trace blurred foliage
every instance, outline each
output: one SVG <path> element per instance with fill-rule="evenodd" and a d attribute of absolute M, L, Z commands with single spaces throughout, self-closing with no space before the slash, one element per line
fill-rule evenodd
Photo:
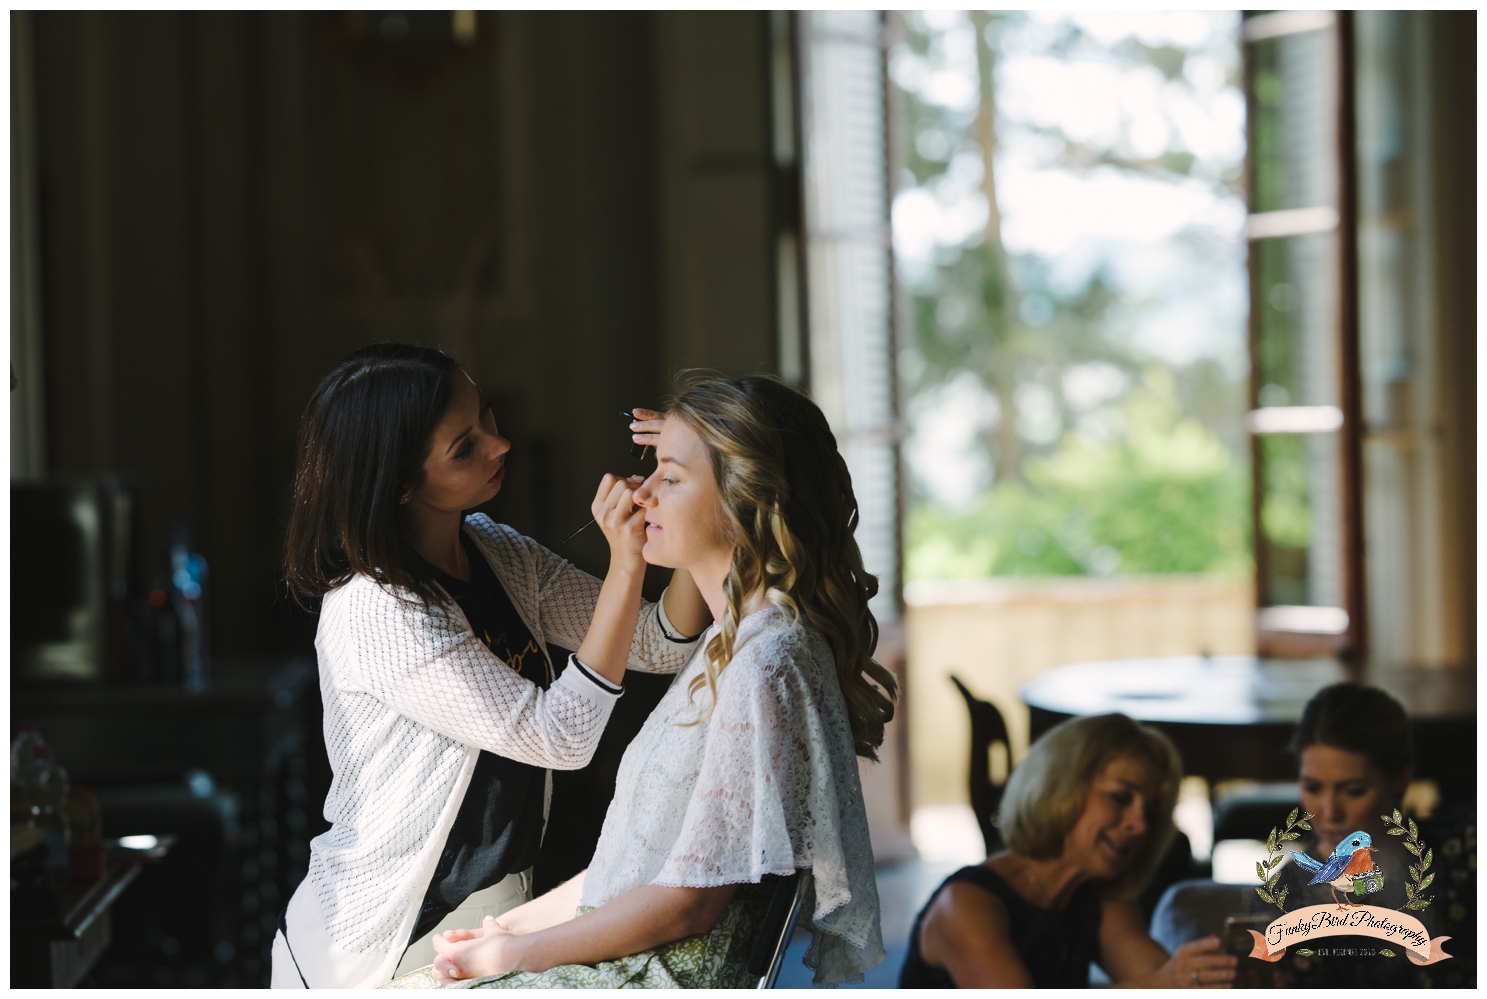
<path fill-rule="evenodd" d="M 1175 379 L 1164 368 L 1150 368 L 1119 408 L 1125 431 L 1105 442 L 1094 442 L 1070 431 L 1050 454 L 1030 460 L 1025 467 L 1026 483 L 1001 484 L 968 513 L 950 513 L 922 503 L 913 511 L 906 526 L 906 578 L 974 578 L 997 575 L 1188 573 L 1244 574 L 1251 571 L 1246 468 L 1201 422 L 1181 412 Z"/>
<path fill-rule="evenodd" d="M 1265 491 L 1260 510 L 1261 529 L 1269 543 L 1290 548 L 1307 548 L 1311 539 L 1311 518 L 1309 492 L 1310 464 L 1307 453 L 1308 438 L 1302 435 L 1280 434 L 1260 436 L 1260 454 L 1264 470 Z"/>
<path fill-rule="evenodd" d="M 1297 330 L 1291 315 L 1299 298 L 1298 291 L 1287 281 L 1292 268 L 1289 258 L 1294 240 L 1275 239 L 1258 241 L 1251 247 L 1255 282 L 1264 292 L 1258 303 L 1260 320 L 1254 354 L 1257 369 L 1253 374 L 1260 386 L 1259 397 L 1262 405 L 1306 404 L 1300 389 L 1295 348 Z"/>
<path fill-rule="evenodd" d="M 1279 48 L 1275 39 L 1260 41 L 1251 48 L 1253 82 L 1252 86 L 1254 119 L 1250 131 L 1252 146 L 1252 194 L 1254 211 L 1269 211 L 1284 208 L 1285 166 L 1286 158 L 1280 154 L 1283 140 L 1280 110 L 1285 98 L 1285 88 L 1277 66 Z"/>
<path fill-rule="evenodd" d="M 914 326 L 901 363 L 901 383 L 911 420 L 941 388 L 970 372 L 993 403 L 993 417 L 967 431 L 993 471 L 993 486 L 967 509 L 942 509 L 916 480 L 905 528 L 905 578 L 971 578 L 980 576 L 1192 572 L 1240 574 L 1252 571 L 1248 439 L 1241 420 L 1248 403 L 1243 372 L 1215 357 L 1167 367 L 1131 343 L 1131 315 L 1146 302 L 1133 302 L 1102 266 L 1073 288 L 1054 274 L 1052 260 L 1002 250 L 993 211 L 988 232 L 934 250 L 933 266 L 907 286 Z M 893 62 L 906 140 L 900 189 L 920 188 L 943 195 L 972 184 L 995 199 L 994 159 L 985 145 L 1002 145 L 1010 133 L 1036 140 L 1042 167 L 1082 173 L 1111 169 L 1171 183 L 1201 181 L 1228 195 L 1243 194 L 1243 162 L 1202 161 L 1176 143 L 1156 156 L 1136 156 L 1124 121 L 1119 139 L 1079 138 L 1037 121 L 1008 119 L 997 106 L 995 65 L 1016 45 L 1055 58 L 1096 57 L 1127 69 L 1158 70 L 1165 86 L 1196 92 L 1185 73 L 1190 60 L 1213 56 L 1169 44 L 1147 45 L 1133 35 L 1113 44 L 1099 41 L 1070 20 L 1060 22 L 1009 12 L 972 12 L 950 28 L 947 14 L 896 14 Z M 968 102 L 948 99 L 936 87 L 970 65 L 978 97 Z M 1092 401 L 1069 387 L 1083 373 L 1117 387 Z M 1225 86 L 1240 85 L 1237 49 L 1223 70 Z M 1284 502 L 1275 514 L 1296 534 Z M 1203 238 L 1187 231 L 1177 241 Z"/>
<path fill-rule="evenodd" d="M 1072 137 L 1056 128 L 1020 120 L 1014 126 L 1047 139 L 1047 164 L 1080 171 L 1108 165 L 1124 171 L 1167 179 L 1202 176 L 1199 160 L 1187 150 L 1170 148 L 1155 156 L 1137 156 L 1122 141 L 1113 145 Z M 918 185 L 928 184 L 947 171 L 956 151 L 977 148 L 975 138 L 966 132 L 976 113 L 930 101 L 911 88 L 905 91 L 908 133 L 911 137 L 904 164 Z M 1189 90 L 1193 88 L 1184 71 L 1195 54 L 1173 44 L 1148 45 L 1131 36 L 1112 44 L 1103 43 L 1072 22 L 1041 23 L 1035 28 L 1041 50 L 1050 57 L 1068 59 L 1094 55 L 1126 67 L 1152 67 L 1158 70 L 1166 83 Z M 942 33 L 928 26 L 923 18 L 910 15 L 895 18 L 896 53 L 909 54 L 932 65 L 943 61 L 938 50 Z M 994 60 L 1012 36 L 1029 32 L 1030 18 L 1027 11 L 995 11 L 972 19 L 986 21 L 985 33 L 977 39 L 980 55 Z M 1243 163 L 1236 163 L 1214 180 L 1237 195 L 1244 195 Z M 1280 104 L 1279 79 L 1272 68 L 1264 83 L 1271 107 Z M 1241 67 L 1237 59 L 1227 67 L 1227 85 L 1241 86 Z"/>

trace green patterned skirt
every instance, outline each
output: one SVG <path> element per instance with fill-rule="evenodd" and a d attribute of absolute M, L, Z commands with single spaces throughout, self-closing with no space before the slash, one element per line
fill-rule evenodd
<path fill-rule="evenodd" d="M 751 988 L 755 981 L 746 969 L 772 894 L 768 886 L 748 884 L 740 886 L 713 930 L 636 954 L 591 965 L 562 965 L 541 973 L 518 972 L 451 983 L 442 987 L 492 989 Z M 433 977 L 431 967 L 423 967 L 385 984 L 382 988 L 441 988 Z"/>

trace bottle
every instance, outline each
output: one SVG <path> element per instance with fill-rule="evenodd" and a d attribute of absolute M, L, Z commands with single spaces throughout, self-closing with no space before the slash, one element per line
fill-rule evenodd
<path fill-rule="evenodd" d="M 107 859 L 102 837 L 102 817 L 98 799 L 90 790 L 80 785 L 72 785 L 63 812 L 68 821 L 70 841 L 69 859 L 71 877 L 76 880 L 95 880 L 104 874 Z"/>
<path fill-rule="evenodd" d="M 70 781 L 66 770 L 56 762 L 54 746 L 41 745 L 36 748 L 34 757 L 25 774 L 24 785 L 30 813 L 28 823 L 42 834 L 46 868 L 54 883 L 64 884 L 69 878 L 70 825 L 65 810 L 70 788 Z"/>
<path fill-rule="evenodd" d="M 173 541 L 170 551 L 171 586 L 172 604 L 179 626 L 180 660 L 180 681 L 189 691 L 205 690 L 210 681 L 210 660 L 207 606 L 208 569 L 205 557 L 190 550 L 190 527 L 184 523 L 173 527 Z"/>
<path fill-rule="evenodd" d="M 28 722 L 22 724 L 11 746 L 11 824 L 25 825 L 29 818 L 29 802 L 26 794 L 25 779 L 34 761 L 37 748 L 45 744 L 35 723 Z"/>
<path fill-rule="evenodd" d="M 38 726 L 33 722 L 26 722 L 21 724 L 11 746 L 11 778 L 13 783 L 18 780 L 20 771 L 31 763 L 34 758 L 36 748 L 46 743 L 40 735 Z"/>
<path fill-rule="evenodd" d="M 180 628 L 175 606 L 174 590 L 167 576 L 157 580 L 147 597 L 149 609 L 148 618 L 149 640 L 152 656 L 152 662 L 148 677 L 151 681 L 166 685 L 180 684 L 182 678 Z"/>

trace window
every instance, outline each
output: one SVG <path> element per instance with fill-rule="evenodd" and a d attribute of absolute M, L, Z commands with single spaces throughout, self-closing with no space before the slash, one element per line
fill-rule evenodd
<path fill-rule="evenodd" d="M 1475 170 L 1474 131 L 1461 126 L 1475 114 L 1474 96 L 1449 79 L 1451 73 L 1471 72 L 1475 61 L 1474 14 L 1444 14 L 1420 11 L 1360 11 L 1353 15 L 1356 136 L 1361 482 L 1369 658 L 1390 664 L 1443 665 L 1470 662 L 1472 549 L 1469 524 L 1475 513 L 1470 484 L 1474 468 L 1469 441 L 1474 373 L 1468 345 L 1475 332 L 1475 301 L 1456 312 L 1448 276 L 1454 261 L 1473 258 L 1452 236 L 1470 245 L 1475 239 L 1474 215 L 1462 204 L 1460 185 L 1444 170 Z M 1476 275 L 1466 268 L 1456 279 L 1468 290 Z M 1451 102 L 1468 101 L 1465 113 Z"/>
<path fill-rule="evenodd" d="M 1250 142 L 1249 160 L 1252 400 L 1248 423 L 1252 438 L 1259 643 L 1262 655 L 1359 654 L 1362 646 L 1361 529 L 1358 507 L 1357 333 L 1350 158 L 1338 154 L 1350 146 L 1350 87 L 1340 87 L 1348 60 L 1343 21 L 1328 12 L 1285 11 L 1248 17 L 1244 23 Z"/>
<path fill-rule="evenodd" d="M 899 617 L 898 451 L 894 396 L 885 77 L 882 15 L 872 11 L 824 11 L 799 14 L 802 123 L 810 384 L 814 398 L 826 414 L 850 469 L 861 518 L 855 533 L 868 571 L 879 577 L 880 591 L 870 606 L 880 625 Z"/>

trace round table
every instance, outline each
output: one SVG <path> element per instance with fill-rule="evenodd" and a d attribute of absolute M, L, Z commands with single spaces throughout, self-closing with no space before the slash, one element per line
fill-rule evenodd
<path fill-rule="evenodd" d="M 1159 728 L 1171 737 L 1183 756 L 1185 771 L 1214 781 L 1228 779 L 1287 780 L 1295 778 L 1296 764 L 1285 748 L 1307 701 L 1324 686 L 1358 677 L 1336 660 L 1268 660 L 1250 656 L 1186 656 L 1079 663 L 1052 669 L 1024 685 L 1021 696 L 1031 710 L 1031 735 L 1035 739 L 1060 721 L 1072 716 L 1119 712 Z M 1414 722 L 1418 758 L 1417 776 L 1437 780 L 1443 795 L 1474 794 L 1476 778 L 1475 723 L 1476 689 L 1473 669 L 1373 668 L 1365 671 L 1361 681 L 1384 689 L 1402 703 Z"/>

